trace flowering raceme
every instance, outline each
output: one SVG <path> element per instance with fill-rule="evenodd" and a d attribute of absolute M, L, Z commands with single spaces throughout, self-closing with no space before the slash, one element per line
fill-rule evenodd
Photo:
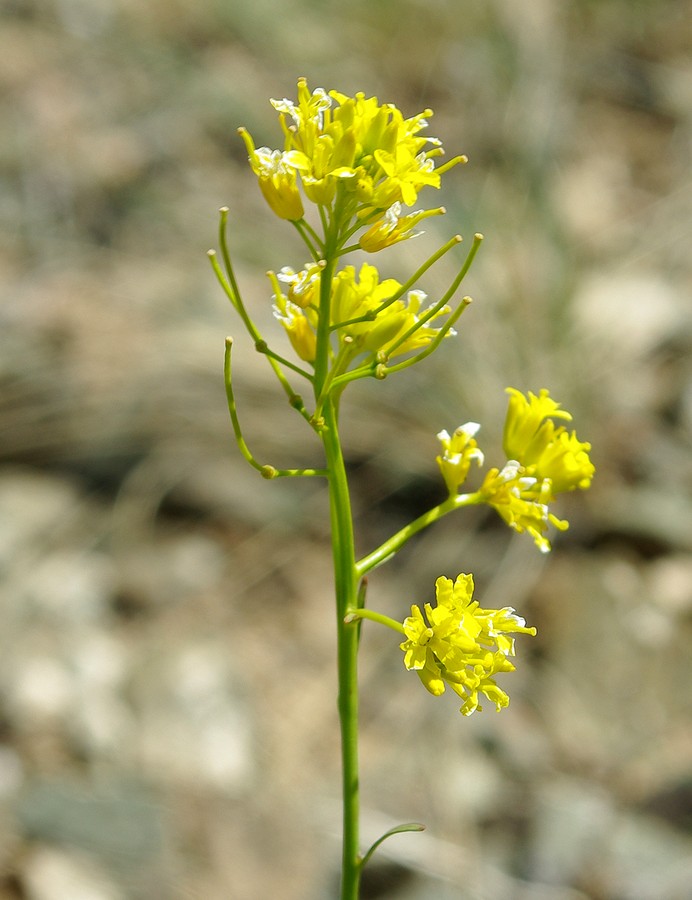
<path fill-rule="evenodd" d="M 442 174 L 467 158 L 460 155 L 439 166 L 444 154 L 440 140 L 425 136 L 431 111 L 427 109 L 407 119 L 396 106 L 358 92 L 353 96 L 317 88 L 311 91 L 301 77 L 295 99 L 272 100 L 283 134 L 282 148 L 257 147 L 247 129 L 239 128 L 257 184 L 272 212 L 292 226 L 306 250 L 303 269 L 288 266 L 267 273 L 273 290 L 273 311 L 292 348 L 293 356 L 265 339 L 242 295 L 226 238 L 229 207 L 220 209 L 220 257 L 212 249 L 208 254 L 218 280 L 258 352 L 263 353 L 290 405 L 322 448 L 322 467 L 286 468 L 266 464 L 252 453 L 241 427 L 233 384 L 230 337 L 225 340 L 224 377 L 231 423 L 241 455 L 263 478 L 324 478 L 328 485 L 337 633 L 338 710 L 340 719 L 343 808 L 341 900 L 358 900 L 363 868 L 382 841 L 394 834 L 423 828 L 414 822 L 392 827 L 364 852 L 359 835 L 358 714 L 359 697 L 357 660 L 363 619 L 394 630 L 406 670 L 415 671 L 428 692 L 438 697 L 449 689 L 461 699 L 460 712 L 467 717 L 489 702 L 498 712 L 509 704 L 509 696 L 497 683 L 498 674 L 514 671 L 515 634 L 537 634 L 511 607 L 484 610 L 473 597 L 474 582 L 471 574 L 436 579 L 436 601 L 412 606 L 394 618 L 372 608 L 367 593 L 370 573 L 391 559 L 418 533 L 459 508 L 488 504 L 516 531 L 528 533 L 542 551 L 549 550 L 548 529 L 568 527 L 549 510 L 558 493 L 588 488 L 594 473 L 588 445 L 561 423 L 572 418 L 546 391 L 525 395 L 512 387 L 504 430 L 505 465 L 480 474 L 478 489 L 464 487 L 473 464 L 484 466 L 484 455 L 476 440 L 480 425 L 472 421 L 438 434 L 441 447 L 436 461 L 448 492 L 444 498 L 359 558 L 340 423 L 342 393 L 359 379 L 390 377 L 424 360 L 442 344 L 472 300 L 459 291 L 484 237 L 478 233 L 445 289 L 431 303 L 419 285 L 430 268 L 462 242 L 460 234 L 450 236 L 402 282 L 382 275 L 372 263 L 346 264 L 351 252 L 377 253 L 416 236 L 423 221 L 445 213 L 444 207 L 417 209 L 423 187 L 439 188 Z"/>
<path fill-rule="evenodd" d="M 498 610 L 484 610 L 473 598 L 474 583 L 471 575 L 460 574 L 454 583 L 449 578 L 439 577 L 436 583 L 436 607 L 426 602 L 423 613 L 417 605 L 411 606 L 411 615 L 402 623 L 406 639 L 400 646 L 404 653 L 404 663 L 407 669 L 416 671 L 427 690 L 435 696 L 442 695 L 447 684 L 464 701 L 460 709 L 464 716 L 482 709 L 478 695 L 484 695 L 499 711 L 509 704 L 509 697 L 493 680 L 498 673 L 513 671 L 515 667 L 507 657 L 514 655 L 514 639 L 508 635 L 515 633 L 536 634 L 536 628 L 530 627 L 509 607 Z"/>
<path fill-rule="evenodd" d="M 257 147 L 245 128 L 239 129 L 264 198 L 278 217 L 292 221 L 311 250 L 312 260 L 299 272 L 287 267 L 269 275 L 274 288 L 274 314 L 283 327 L 298 358 L 313 365 L 320 385 L 330 367 L 330 381 L 347 372 L 352 361 L 361 356 L 362 376 L 373 374 L 384 378 L 387 360 L 426 349 L 454 331 L 452 325 L 469 300 L 465 298 L 453 311 L 445 299 L 427 306 L 425 292 L 414 288 L 414 278 L 405 287 L 392 278 L 382 279 L 374 266 L 364 263 L 358 273 L 352 265 L 337 271 L 336 259 L 348 250 L 358 247 L 372 254 L 421 233 L 415 230 L 424 219 L 445 213 L 444 207 L 404 213 L 403 208 L 415 203 L 423 186 L 440 187 L 440 174 L 467 158 L 460 156 L 436 168 L 435 160 L 444 154 L 439 140 L 422 136 L 430 109 L 406 119 L 397 107 L 359 93 L 352 98 L 337 91 L 309 90 L 305 79 L 299 79 L 296 102 L 286 99 L 270 101 L 279 114 L 284 138 L 284 150 Z M 322 239 L 304 217 L 303 197 L 317 206 L 324 233 Z M 462 239 L 456 236 L 422 266 L 420 273 Z M 322 277 L 328 256 L 333 259 L 327 271 L 328 288 Z M 469 265 L 481 238 L 477 235 L 468 260 Z M 434 322 L 442 316 L 449 316 L 447 323 Z"/>
<path fill-rule="evenodd" d="M 283 151 L 255 147 L 251 137 L 245 129 L 240 129 L 253 170 L 257 176 L 266 200 L 277 215 L 294 221 L 302 218 L 302 207 L 296 197 L 296 176 L 300 180 L 307 199 L 319 206 L 332 208 L 339 185 L 348 194 L 358 215 L 365 221 L 377 218 L 396 204 L 412 205 L 424 186 L 440 187 L 440 174 L 466 158 L 459 156 L 436 168 L 435 159 L 443 154 L 440 140 L 420 136 L 432 112 L 428 109 L 407 120 L 393 104 L 380 104 L 375 97 L 367 98 L 361 92 L 351 98 L 337 91 L 326 92 L 320 87 L 311 93 L 304 78 L 298 81 L 297 103 L 287 99 L 270 101 L 280 115 L 285 140 Z M 404 222 L 399 240 L 403 239 L 415 224 Z"/>
<path fill-rule="evenodd" d="M 530 392 L 527 397 L 515 388 L 507 388 L 510 398 L 504 429 L 503 448 L 509 460 L 502 470 L 494 469 L 489 472 L 481 489 L 485 501 L 496 509 L 505 521 L 517 532 L 529 532 L 540 550 L 546 553 L 551 547 L 545 535 L 550 523 L 562 531 L 568 527 L 568 523 L 555 517 L 548 509 L 556 494 L 589 487 L 595 470 L 588 455 L 590 444 L 578 440 L 575 432 L 568 433 L 564 426 L 556 426 L 551 417 L 569 420 L 573 417 L 551 398 L 547 389 L 542 389 L 537 396 Z"/>
<path fill-rule="evenodd" d="M 562 426 L 556 426 L 551 417 L 569 420 L 573 417 L 543 389 L 536 395 L 530 392 L 527 397 L 515 388 L 507 388 L 510 398 L 504 429 L 503 447 L 508 459 L 504 467 L 489 469 L 477 494 L 465 496 L 470 500 L 486 503 L 494 508 L 514 531 L 528 533 L 542 552 L 548 552 L 551 546 L 546 534 L 550 526 L 564 531 L 569 524 L 551 513 L 549 507 L 559 493 L 588 488 L 595 471 L 589 456 L 590 444 L 579 440 L 574 431 L 570 433 Z M 480 426 L 476 423 L 467 423 L 456 430 L 451 438 L 445 430 L 438 435 L 443 447 L 443 454 L 436 458 L 451 497 L 456 496 L 468 473 L 472 460 L 482 464 L 483 455 L 474 438 Z"/>
<path fill-rule="evenodd" d="M 544 391 L 526 396 L 512 387 L 504 431 L 505 464 L 480 477 L 481 488 L 461 494 L 473 463 L 483 467 L 484 455 L 476 439 L 480 426 L 473 421 L 437 435 L 442 447 L 436 460 L 449 495 L 359 558 L 340 428 L 341 394 L 358 379 L 394 376 L 429 357 L 453 330 L 472 298 L 458 293 L 484 237 L 478 233 L 445 290 L 432 303 L 418 286 L 429 269 L 461 243 L 461 235 L 452 235 L 402 282 L 384 276 L 372 263 L 344 264 L 344 258 L 357 249 L 371 255 L 416 236 L 423 220 L 445 213 L 444 207 L 417 209 L 423 187 L 440 188 L 441 174 L 467 159 L 461 155 L 439 166 L 443 152 L 440 140 L 425 135 L 431 110 L 406 118 L 397 107 L 359 93 L 351 97 L 334 90 L 309 89 L 305 79 L 299 79 L 296 100 L 272 100 L 283 134 L 283 148 L 257 147 L 245 128 L 238 129 L 262 194 L 273 213 L 293 226 L 309 260 L 301 270 L 288 266 L 267 273 L 273 290 L 273 314 L 285 332 L 297 361 L 265 339 L 242 295 L 226 237 L 230 208 L 222 206 L 219 233 L 221 252 L 209 251 L 210 261 L 219 282 L 259 353 L 263 353 L 290 405 L 323 448 L 323 467 L 287 468 L 266 464 L 254 456 L 242 431 L 233 386 L 230 337 L 225 340 L 224 375 L 229 414 L 240 453 L 264 478 L 322 478 L 327 479 L 334 569 L 343 799 L 343 836 L 341 900 L 357 900 L 363 867 L 386 837 L 421 827 L 411 823 L 388 829 L 364 854 L 358 836 L 358 679 L 359 621 L 371 620 L 396 632 L 406 670 L 416 671 L 427 691 L 437 697 L 450 688 L 461 700 L 460 712 L 467 717 L 488 701 L 499 711 L 509 704 L 509 696 L 496 682 L 498 674 L 514 671 L 515 634 L 537 634 L 511 607 L 484 610 L 475 599 L 472 575 L 436 579 L 436 601 L 413 606 L 404 621 L 371 609 L 366 594 L 370 573 L 389 560 L 418 533 L 459 508 L 483 504 L 493 507 L 512 529 L 529 534 L 541 550 L 550 550 L 547 529 L 568 527 L 549 510 L 557 494 L 588 487 L 595 471 L 587 453 L 591 448 L 560 422 L 572 418 Z"/>
<path fill-rule="evenodd" d="M 556 427 L 551 417 L 572 420 L 571 414 L 559 408 L 560 404 L 550 398 L 548 390 L 542 389 L 537 397 L 529 391 L 528 399 L 517 389 L 507 388 L 510 398 L 504 431 L 503 447 L 508 459 L 517 461 L 531 474 L 540 479 L 549 479 L 553 493 L 589 488 L 594 472 L 594 467 L 589 458 L 590 444 L 578 441 L 575 431 L 569 434 L 563 426 Z"/>

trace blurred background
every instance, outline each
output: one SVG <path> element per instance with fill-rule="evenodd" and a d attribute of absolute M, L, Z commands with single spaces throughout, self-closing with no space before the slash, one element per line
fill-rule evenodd
<path fill-rule="evenodd" d="M 282 143 L 269 97 L 295 97 L 296 80 L 393 102 L 410 116 L 431 105 L 430 133 L 471 160 L 421 201 L 448 208 L 416 241 L 377 255 L 380 271 L 401 279 L 454 232 L 487 236 L 464 290 L 475 298 L 454 338 L 423 365 L 382 383 L 357 384 L 346 396 L 344 418 L 361 553 L 369 550 L 444 494 L 434 461 L 437 431 L 476 419 L 489 464 L 499 463 L 506 386 L 550 390 L 574 415 L 580 439 L 592 441 L 597 475 L 590 493 L 566 497 L 555 511 L 572 522 L 546 558 L 483 510 L 448 517 L 370 578 L 371 605 L 396 617 L 431 597 L 435 577 L 473 570 L 482 606 L 515 606 L 540 633 L 518 641 L 518 671 L 503 682 L 513 698 L 509 710 L 461 719 L 454 697 L 431 698 L 404 668 L 395 638 L 366 624 L 362 650 L 362 776 L 364 841 L 405 820 L 427 822 L 426 833 L 399 835 L 377 851 L 362 896 L 408 900 L 687 900 L 692 897 L 692 254 L 692 3 L 688 0 L 537 0 L 520 4 L 504 0 L 253 0 L 2 0 L 0 28 L 0 579 L 0 899 L 9 900 L 331 900 L 339 868 L 339 779 L 330 560 L 324 487 L 310 480 L 268 483 L 244 465 L 231 438 L 222 380 L 223 338 L 235 335 L 235 376 L 241 420 L 257 457 L 278 466 L 321 464 L 318 448 L 245 338 L 210 270 L 205 251 L 216 244 L 217 209 L 228 204 L 236 272 L 254 316 L 274 336 L 265 270 L 306 261 L 292 230 L 266 210 L 235 128 L 246 125 L 260 146 Z M 448 255 L 420 286 L 439 297 L 460 262 Z"/>

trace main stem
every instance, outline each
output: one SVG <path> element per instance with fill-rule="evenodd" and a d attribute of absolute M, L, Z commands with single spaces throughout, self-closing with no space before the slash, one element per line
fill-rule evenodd
<path fill-rule="evenodd" d="M 358 708 L 357 658 L 359 635 L 359 626 L 357 622 L 344 623 L 347 611 L 356 607 L 358 602 L 357 578 L 350 496 L 338 428 L 338 412 L 332 396 L 325 401 L 323 440 L 325 450 L 329 482 L 331 524 L 336 596 L 338 676 L 338 709 L 341 731 L 342 788 L 343 804 L 343 834 L 341 900 L 358 900 L 361 866 L 359 849 Z"/>

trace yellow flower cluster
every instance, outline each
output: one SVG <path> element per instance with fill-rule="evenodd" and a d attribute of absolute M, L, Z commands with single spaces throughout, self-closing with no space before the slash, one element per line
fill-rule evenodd
<path fill-rule="evenodd" d="M 247 147 L 250 163 L 267 202 L 279 217 L 295 221 L 300 220 L 304 212 L 298 180 L 308 201 L 322 207 L 331 208 L 340 185 L 353 201 L 353 209 L 361 218 L 369 219 L 399 203 L 411 206 L 424 186 L 440 187 L 440 174 L 466 158 L 458 157 L 437 168 L 433 161 L 443 153 L 440 141 L 420 136 L 432 112 L 428 109 L 411 118 L 405 118 L 396 106 L 379 102 L 359 92 L 352 98 L 333 90 L 328 93 L 319 87 L 311 93 L 305 79 L 299 79 L 296 102 L 286 99 L 270 101 L 280 115 L 285 140 L 283 151 L 257 148 L 245 128 L 240 133 Z M 403 218 L 394 227 L 386 221 L 365 243 L 387 245 L 408 236 L 422 216 L 414 214 Z"/>
<path fill-rule="evenodd" d="M 380 281 L 377 268 L 365 262 L 357 273 L 352 265 L 344 266 L 332 279 L 331 304 L 331 326 L 337 337 L 343 367 L 361 353 L 382 354 L 384 358 L 401 355 L 426 346 L 438 335 L 439 330 L 427 324 L 449 312 L 449 307 L 423 308 L 426 295 L 420 290 L 409 290 L 405 300 L 401 298 L 401 284 L 393 278 Z M 315 360 L 319 311 L 316 305 L 322 269 L 318 263 L 296 273 L 286 267 L 274 279 L 274 314 L 284 328 L 297 355 L 307 363 Z M 288 284 L 287 294 L 282 291 L 279 282 Z"/>
<path fill-rule="evenodd" d="M 418 235 L 421 221 L 446 212 L 442 207 L 429 210 L 403 211 L 415 203 L 423 186 L 439 187 L 441 174 L 466 158 L 461 155 L 436 168 L 435 162 L 444 153 L 439 139 L 423 136 L 430 109 L 406 119 L 398 108 L 358 92 L 353 98 L 334 90 L 309 89 L 304 77 L 298 81 L 296 102 L 286 99 L 270 101 L 279 115 L 284 138 L 283 149 L 258 148 L 245 128 L 239 129 L 247 149 L 249 161 L 268 205 L 279 217 L 294 222 L 313 259 L 300 272 L 287 268 L 269 275 L 274 288 L 274 314 L 283 327 L 298 358 L 314 366 L 318 394 L 335 379 L 346 374 L 352 361 L 360 356 L 364 367 L 357 377 L 384 376 L 389 358 L 422 351 L 424 356 L 432 343 L 454 333 L 451 325 L 434 321 L 444 315 L 456 319 L 468 302 L 464 300 L 453 312 L 445 299 L 427 306 L 424 292 L 412 289 L 414 278 L 404 286 L 393 279 L 381 280 L 376 268 L 365 263 L 358 273 L 352 265 L 337 271 L 337 258 L 357 247 L 371 254 Z M 303 216 L 305 200 L 317 206 L 322 234 Z M 419 275 L 460 240 L 457 235 L 419 269 Z M 470 264 L 480 239 L 477 235 L 466 265 Z M 466 268 L 448 293 L 451 299 Z M 413 357 L 400 364 L 411 364 Z"/>
<path fill-rule="evenodd" d="M 543 389 L 536 395 L 530 392 L 527 397 L 515 388 L 508 388 L 510 399 L 504 429 L 503 448 L 508 460 L 502 469 L 493 468 L 488 471 L 477 495 L 481 501 L 493 507 L 513 530 L 530 534 L 539 549 L 544 552 L 551 549 L 546 534 L 550 525 L 564 531 L 569 523 L 554 516 L 549 509 L 557 494 L 589 487 L 594 473 L 594 466 L 589 457 L 590 444 L 579 440 L 573 430 L 570 434 L 563 425 L 556 426 L 553 418 L 571 420 L 572 416 Z M 459 427 L 451 439 L 446 431 L 438 434 L 443 446 L 443 455 L 436 458 L 451 496 L 455 496 L 466 479 L 472 460 L 482 463 L 483 456 L 475 440 L 478 427 L 475 422 Z"/>
<path fill-rule="evenodd" d="M 534 476 L 540 480 L 549 480 L 553 493 L 589 488 L 594 472 L 594 467 L 587 454 L 592 445 L 578 440 L 575 432 L 568 433 L 564 426 L 555 426 L 552 417 L 571 421 L 571 414 L 559 408 L 560 404 L 550 398 L 548 390 L 542 389 L 537 397 L 529 391 L 528 399 L 517 389 L 507 388 L 510 398 L 504 431 L 503 448 L 508 459 L 518 461 L 528 475 Z"/>
<path fill-rule="evenodd" d="M 509 696 L 494 682 L 497 673 L 513 671 L 515 667 L 508 657 L 515 655 L 513 633 L 536 634 L 536 629 L 527 626 L 511 607 L 495 610 L 482 609 L 473 598 L 474 583 L 471 575 L 460 574 L 454 582 L 445 577 L 438 578 L 436 584 L 436 607 L 426 602 L 423 613 L 417 605 L 411 606 L 411 615 L 403 623 L 406 640 L 401 644 L 406 668 L 417 672 L 426 689 L 435 696 L 442 695 L 447 684 L 464 701 L 459 711 L 466 716 L 481 708 L 480 695 L 484 695 L 499 711 L 509 704 Z"/>
<path fill-rule="evenodd" d="M 509 460 L 502 470 L 491 469 L 480 489 L 485 501 L 495 508 L 505 521 L 516 531 L 529 533 L 542 553 L 551 549 L 545 534 L 550 524 L 563 531 L 569 526 L 566 521 L 557 519 L 549 510 L 549 505 L 558 493 L 589 488 L 595 469 L 588 455 L 591 445 L 578 440 L 575 432 L 568 433 L 564 426 L 556 426 L 552 418 L 571 420 L 572 416 L 550 397 L 548 390 L 542 389 L 537 396 L 530 392 L 526 396 L 514 388 L 507 388 L 510 398 L 504 429 L 503 449 Z"/>

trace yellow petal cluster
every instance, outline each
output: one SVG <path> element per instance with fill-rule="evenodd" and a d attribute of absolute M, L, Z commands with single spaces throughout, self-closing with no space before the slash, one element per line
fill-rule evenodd
<path fill-rule="evenodd" d="M 365 262 L 358 271 L 348 264 L 333 277 L 330 308 L 332 328 L 336 334 L 339 346 L 350 360 L 362 353 L 398 356 L 424 347 L 437 337 L 440 330 L 429 323 L 450 311 L 446 306 L 434 311 L 423 306 L 426 296 L 421 290 L 408 291 L 405 298 L 397 297 L 402 285 L 394 279 L 380 280 L 377 268 Z M 319 314 L 318 304 L 322 268 L 317 264 L 309 264 L 300 273 L 284 267 L 275 280 L 274 313 L 285 329 L 295 351 L 302 360 L 313 362 L 316 352 L 316 336 Z M 280 281 L 289 284 L 288 293 L 284 294 L 278 285 Z M 452 328 L 447 334 L 455 334 Z"/>
<path fill-rule="evenodd" d="M 509 607 L 499 610 L 483 610 L 473 598 L 474 583 L 471 575 L 460 574 L 455 582 L 443 576 L 436 581 L 436 606 L 426 602 L 423 611 L 416 605 L 411 606 L 411 615 L 402 623 L 406 639 L 400 646 L 404 654 L 404 663 L 407 669 L 416 671 L 427 690 L 435 696 L 440 696 L 448 685 L 463 701 L 460 712 L 467 716 L 481 709 L 480 696 L 485 696 L 499 711 L 509 704 L 509 696 L 494 682 L 497 673 L 513 671 L 515 667 L 509 659 L 515 653 L 513 633 L 536 634 L 536 628 L 530 627 Z"/>
<path fill-rule="evenodd" d="M 537 396 L 530 392 L 527 397 L 515 388 L 507 388 L 510 397 L 504 430 L 503 447 L 508 459 L 517 461 L 527 472 L 540 480 L 549 479 L 553 493 L 589 488 L 595 469 L 588 455 L 591 445 L 578 440 L 575 432 L 568 433 L 564 426 L 555 426 L 553 418 L 571 420 L 572 416 L 550 397 L 548 390 L 542 389 Z"/>
<path fill-rule="evenodd" d="M 376 97 L 366 98 L 362 92 L 350 97 L 337 91 L 325 92 L 322 87 L 310 92 L 305 79 L 299 79 L 297 89 L 297 103 L 287 99 L 270 101 L 280 115 L 284 139 L 284 150 L 256 149 L 249 134 L 242 128 L 241 134 L 247 146 L 250 162 L 270 207 L 282 218 L 297 219 L 303 215 L 297 192 L 296 176 L 300 181 L 306 197 L 313 203 L 328 208 L 333 204 L 337 189 L 341 184 L 355 202 L 354 211 L 362 218 L 390 209 L 395 204 L 413 205 L 424 186 L 440 187 L 440 174 L 466 158 L 458 157 L 437 168 L 434 159 L 444 154 L 438 139 L 420 136 L 432 112 L 428 110 L 407 119 L 393 104 L 380 104 Z M 400 239 L 410 235 L 412 224 L 403 223 Z"/>
<path fill-rule="evenodd" d="M 457 494 L 460 487 L 466 479 L 472 462 L 475 461 L 479 466 L 483 464 L 484 456 L 476 441 L 475 436 L 480 428 L 479 423 L 468 422 L 456 428 L 451 437 L 445 429 L 436 435 L 442 444 L 442 453 L 436 459 L 442 475 L 451 496 Z"/>
<path fill-rule="evenodd" d="M 423 306 L 427 294 L 419 290 L 408 291 L 405 299 L 392 299 L 400 292 L 401 284 L 392 278 L 379 282 L 379 273 L 374 266 L 364 262 L 358 274 L 353 266 L 347 266 L 335 276 L 332 299 L 332 322 L 337 328 L 341 340 L 347 336 L 355 354 L 364 351 L 381 354 L 385 357 L 402 355 L 425 346 L 437 336 L 439 330 L 426 324 L 449 312 L 449 307 L 440 308 L 424 324 L 421 320 L 429 310 Z M 367 316 L 364 321 L 352 321 Z"/>
<path fill-rule="evenodd" d="M 590 444 L 578 440 L 575 432 L 568 433 L 564 426 L 556 426 L 553 419 L 571 420 L 572 416 L 550 397 L 548 390 L 542 389 L 537 396 L 530 392 L 526 396 L 514 388 L 507 388 L 510 397 L 504 429 L 503 448 L 509 460 L 502 469 L 492 468 L 486 476 L 480 491 L 483 501 L 494 507 L 513 530 L 529 533 L 542 553 L 550 550 L 550 543 L 546 536 L 550 525 L 564 531 L 569 523 L 556 517 L 548 509 L 558 493 L 589 488 L 595 469 L 588 455 Z"/>
<path fill-rule="evenodd" d="M 324 264 L 307 263 L 305 268 L 297 273 L 289 267 L 283 267 L 277 276 L 279 281 L 288 284 L 288 300 L 303 309 L 311 306 L 316 307 L 319 303 L 320 276 Z"/>
<path fill-rule="evenodd" d="M 511 528 L 519 533 L 528 533 L 533 539 L 540 552 L 547 552 L 552 548 L 546 535 L 551 525 L 561 530 L 566 530 L 568 526 L 567 521 L 559 519 L 550 512 L 549 504 L 553 499 L 550 481 L 546 479 L 541 480 L 526 474 L 526 470 L 512 459 L 501 469 L 493 468 L 487 473 L 479 493 L 486 503 L 494 508 Z"/>

